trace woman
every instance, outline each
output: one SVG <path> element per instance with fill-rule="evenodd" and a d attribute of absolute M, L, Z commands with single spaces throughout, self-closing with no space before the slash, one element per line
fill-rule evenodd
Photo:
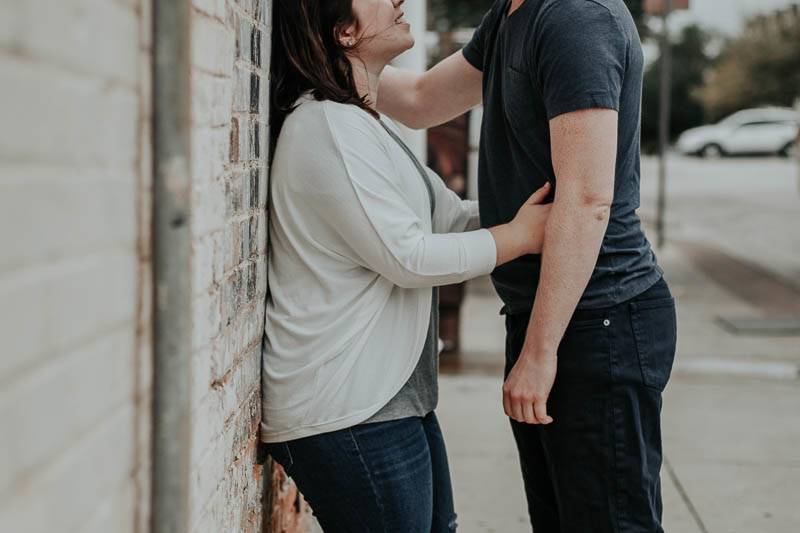
<path fill-rule="evenodd" d="M 386 64 L 414 44 L 401 8 L 403 0 L 278 0 L 275 7 L 272 86 L 275 145 L 271 176 L 269 286 L 264 356 L 262 437 L 272 455 L 294 479 L 326 532 L 434 532 L 455 530 L 455 516 L 445 446 L 434 412 L 437 400 L 437 368 L 436 287 L 488 274 L 498 265 L 540 250 L 548 207 L 540 205 L 549 192 L 548 187 L 535 192 L 510 224 L 480 230 L 476 203 L 458 199 L 431 170 L 424 168 L 403 144 L 396 126 L 375 111 L 379 75 Z"/>

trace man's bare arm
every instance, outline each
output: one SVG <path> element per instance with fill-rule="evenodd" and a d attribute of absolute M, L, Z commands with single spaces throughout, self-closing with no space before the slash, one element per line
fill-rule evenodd
<path fill-rule="evenodd" d="M 560 115 L 550 122 L 552 157 L 557 183 L 555 198 L 546 227 L 540 279 L 532 315 L 522 352 L 504 387 L 504 405 L 508 415 L 521 422 L 546 424 L 552 421 L 546 410 L 546 403 L 555 378 L 557 350 L 570 319 L 591 277 L 608 224 L 613 196 L 617 146 L 618 114 L 614 110 L 594 109 Z"/>
<path fill-rule="evenodd" d="M 482 73 L 468 62 L 460 50 L 442 61 L 426 72 L 421 74 L 393 67 L 386 67 L 382 74 L 378 94 L 378 110 L 413 129 L 423 129 L 444 123 L 462 114 L 481 103 L 482 99 Z"/>

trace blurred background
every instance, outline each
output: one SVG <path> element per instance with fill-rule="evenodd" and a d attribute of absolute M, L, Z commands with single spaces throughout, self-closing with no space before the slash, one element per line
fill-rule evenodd
<path fill-rule="evenodd" d="M 272 54 L 271 0 L 25 0 L 0 3 L 0 533 L 163 533 L 295 533 L 315 530 L 310 510 L 292 481 L 259 447 L 260 365 L 267 280 L 269 69 Z M 800 530 L 800 173 L 796 143 L 800 89 L 800 16 L 796 0 L 675 0 L 626 0 L 640 31 L 647 61 L 642 120 L 642 219 L 679 304 L 679 354 L 663 408 L 665 530 L 678 533 L 792 533 Z M 504 331 L 499 302 L 487 278 L 442 290 L 442 375 L 439 413 L 450 453 L 461 531 L 511 533 L 530 531 L 515 448 L 501 404 Z M 420 71 L 466 44 L 492 0 L 406 0 L 404 7 L 419 43 L 396 63 Z M 407 132 L 410 143 L 460 196 L 475 198 L 480 108 L 428 132 Z"/>

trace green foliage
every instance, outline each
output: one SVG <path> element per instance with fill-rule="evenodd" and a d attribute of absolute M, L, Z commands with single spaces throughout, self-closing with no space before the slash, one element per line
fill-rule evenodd
<path fill-rule="evenodd" d="M 788 15 L 780 18 L 767 18 L 751 21 L 743 35 L 728 42 L 718 60 L 705 87 L 698 92 L 710 118 L 717 119 L 743 108 L 765 105 L 791 106 L 796 98 L 800 96 L 800 17 Z"/>
<path fill-rule="evenodd" d="M 699 26 L 692 25 L 685 28 L 677 39 L 671 43 L 672 61 L 672 73 L 671 96 L 672 100 L 670 137 L 674 138 L 682 131 L 702 124 L 704 120 L 704 112 L 703 103 L 697 94 L 704 81 L 704 74 L 713 61 L 706 52 L 711 36 Z M 660 77 L 661 59 L 650 64 L 644 76 L 642 120 L 642 146 L 647 151 L 651 151 L 656 147 L 658 139 Z"/>
<path fill-rule="evenodd" d="M 470 28 L 478 26 L 483 16 L 491 7 L 493 0 L 428 0 L 428 28 L 432 30 L 442 32 L 460 28 Z"/>

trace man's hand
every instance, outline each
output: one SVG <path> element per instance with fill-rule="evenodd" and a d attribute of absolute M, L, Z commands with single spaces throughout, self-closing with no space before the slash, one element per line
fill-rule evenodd
<path fill-rule="evenodd" d="M 531 355 L 522 354 L 509 374 L 503 387 L 503 404 L 506 415 L 519 422 L 531 424 L 549 424 L 553 422 L 553 418 L 548 415 L 546 404 L 556 376 L 557 366 L 557 355 L 553 354 Z"/>

